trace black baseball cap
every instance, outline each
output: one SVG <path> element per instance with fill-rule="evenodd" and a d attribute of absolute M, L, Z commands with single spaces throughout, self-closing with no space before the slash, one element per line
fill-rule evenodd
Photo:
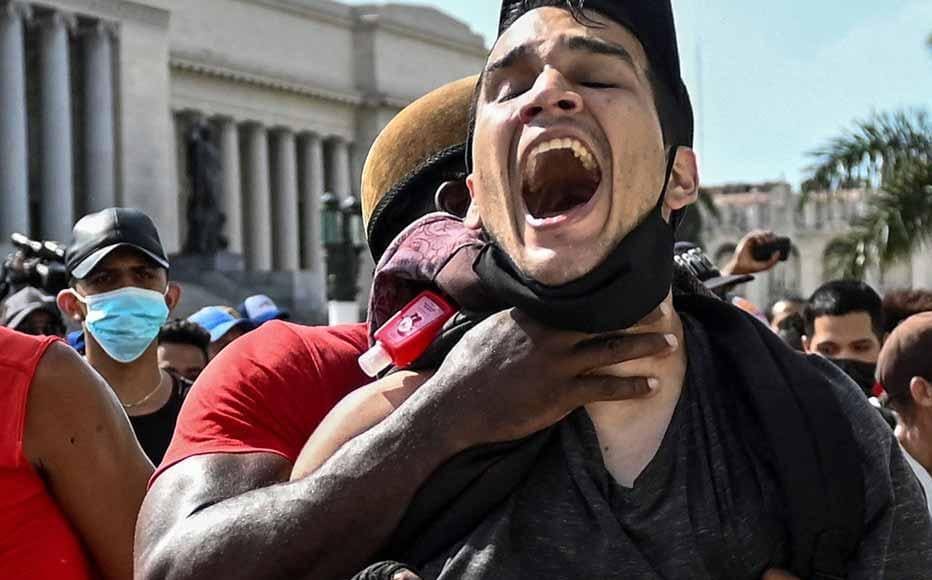
<path fill-rule="evenodd" d="M 169 269 L 169 262 L 161 243 L 157 228 L 149 216 L 137 209 L 127 208 L 110 208 L 85 216 L 76 223 L 73 229 L 73 238 L 66 252 L 66 269 L 70 277 L 77 279 L 83 279 L 108 255 L 117 248 L 128 247 L 138 250 L 165 269 Z"/>

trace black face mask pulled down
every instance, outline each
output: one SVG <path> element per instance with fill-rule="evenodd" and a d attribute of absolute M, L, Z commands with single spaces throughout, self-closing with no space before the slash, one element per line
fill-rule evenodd
<path fill-rule="evenodd" d="M 514 263 L 496 243 L 490 242 L 476 259 L 474 270 L 489 293 L 505 304 L 519 308 L 540 322 L 559 329 L 595 334 L 626 329 L 637 323 L 658 307 L 669 294 L 673 278 L 674 229 L 664 219 L 662 213 L 666 187 L 672 173 L 675 156 L 675 148 L 670 154 L 665 174 L 664 185 L 656 205 L 640 224 L 627 234 L 601 264 L 581 278 L 560 286 L 546 286 L 522 274 Z M 581 247 L 578 252 L 588 251 Z"/>

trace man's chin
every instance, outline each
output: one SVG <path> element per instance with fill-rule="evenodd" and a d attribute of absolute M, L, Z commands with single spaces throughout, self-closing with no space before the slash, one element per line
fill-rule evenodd
<path fill-rule="evenodd" d="M 536 248 L 525 253 L 520 261 L 516 264 L 525 276 L 541 284 L 554 287 L 563 285 L 578 280 L 596 268 L 601 261 L 594 261 L 592 255 L 581 257 L 578 250 L 567 251 L 566 249 L 555 250 L 546 248 Z"/>

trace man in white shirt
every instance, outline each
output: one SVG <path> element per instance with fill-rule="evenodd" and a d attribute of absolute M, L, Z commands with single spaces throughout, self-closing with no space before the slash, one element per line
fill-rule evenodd
<path fill-rule="evenodd" d="M 877 379 L 887 393 L 887 405 L 899 415 L 900 423 L 896 431 L 897 438 L 911 467 L 916 474 L 925 492 L 930 512 L 932 514 L 932 313 L 923 313 L 907 319 L 890 335 L 881 352 L 877 368 Z"/>

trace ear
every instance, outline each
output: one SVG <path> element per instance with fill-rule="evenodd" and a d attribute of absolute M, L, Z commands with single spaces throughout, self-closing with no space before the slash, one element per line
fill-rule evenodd
<path fill-rule="evenodd" d="M 812 352 L 810 348 L 811 346 L 811 339 L 807 336 L 803 335 L 801 338 L 802 344 L 806 353 L 810 353 Z"/>
<path fill-rule="evenodd" d="M 72 289 L 64 289 L 57 295 L 56 300 L 58 306 L 65 318 L 81 323 L 83 323 L 86 316 L 86 306 L 78 300 Z"/>
<path fill-rule="evenodd" d="M 912 398 L 916 405 L 926 408 L 932 408 L 932 383 L 921 377 L 913 377 L 910 382 L 909 387 Z"/>
<path fill-rule="evenodd" d="M 673 169 L 667 188 L 665 199 L 665 207 L 670 213 L 684 208 L 696 202 L 698 197 L 699 179 L 697 156 L 693 149 L 685 147 L 678 147 Z"/>
<path fill-rule="evenodd" d="M 182 293 L 182 289 L 180 285 L 174 282 L 169 282 L 167 290 L 165 295 L 166 299 L 166 303 L 171 311 L 177 306 L 180 301 Z"/>
<path fill-rule="evenodd" d="M 466 184 L 471 199 L 464 218 L 464 225 L 468 228 L 476 230 L 481 229 L 482 225 L 482 221 L 479 212 L 479 207 L 475 198 L 475 183 L 474 174 L 470 174 L 466 179 Z"/>
<path fill-rule="evenodd" d="M 454 181 L 447 181 L 440 185 L 435 196 L 435 205 L 437 210 L 446 212 L 459 217 L 464 217 L 466 213 L 471 200 L 471 196 L 464 180 L 456 180 Z"/>

